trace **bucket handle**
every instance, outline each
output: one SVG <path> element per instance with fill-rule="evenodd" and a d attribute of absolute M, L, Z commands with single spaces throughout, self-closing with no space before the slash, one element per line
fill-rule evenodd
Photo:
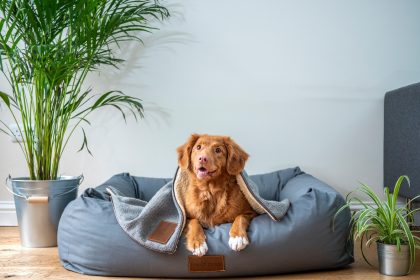
<path fill-rule="evenodd" d="M 53 196 L 52 197 L 46 196 L 25 196 L 21 194 L 15 193 L 12 189 L 11 181 L 12 179 L 10 173 L 6 179 L 6 182 L 5 187 L 7 191 L 13 195 L 24 199 L 30 202 L 32 201 L 36 203 L 44 202 L 44 200 L 40 198 L 46 197 L 46 201 L 62 196 L 71 192 L 78 188 L 80 184 L 84 181 L 84 177 L 83 174 L 79 176 L 78 177 L 78 184 L 74 187 L 67 191 Z"/>
<path fill-rule="evenodd" d="M 79 183 L 78 185 L 81 185 L 84 180 L 84 176 L 82 173 L 79 177 L 78 175 Z"/>
<path fill-rule="evenodd" d="M 6 182 L 5 187 L 7 191 L 13 195 L 18 197 L 23 198 L 26 200 L 28 199 L 27 197 L 20 194 L 15 193 L 12 189 L 11 182 L 11 178 L 12 180 L 10 173 L 6 179 Z"/>

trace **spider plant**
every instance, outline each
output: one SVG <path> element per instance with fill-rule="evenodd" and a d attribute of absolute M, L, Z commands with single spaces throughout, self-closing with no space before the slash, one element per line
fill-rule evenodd
<path fill-rule="evenodd" d="M 168 10 L 157 2 L 150 0 L 0 0 L 0 69 L 10 84 L 11 93 L 0 92 L 0 101 L 6 105 L 24 138 L 20 146 L 24 154 L 29 171 L 30 179 L 45 180 L 57 178 L 60 160 L 69 141 L 78 127 L 83 133 L 83 143 L 81 149 L 85 148 L 89 151 L 84 126 L 90 125 L 88 117 L 95 111 L 106 106 L 111 106 L 120 111 L 125 120 L 127 113 L 132 113 L 136 119 L 144 117 L 142 102 L 139 98 L 126 95 L 117 90 L 94 95 L 88 90 L 84 90 L 82 86 L 89 72 L 97 70 L 104 65 L 116 67 L 124 61 L 115 56 L 115 49 L 121 47 L 121 43 L 134 40 L 141 41 L 140 34 L 153 31 L 152 20 L 162 20 L 169 16 Z M 12 132 L 3 120 L 0 120 L 0 130 L 10 136 Z"/>
<path fill-rule="evenodd" d="M 362 205 L 361 209 L 353 212 L 351 220 L 351 236 L 355 239 L 361 239 L 361 249 L 363 257 L 368 264 L 370 264 L 365 255 L 363 249 L 364 240 L 366 246 L 370 246 L 374 242 L 378 242 L 391 245 L 396 245 L 399 252 L 402 245 L 408 245 L 410 254 L 410 269 L 411 271 L 415 263 L 415 250 L 420 248 L 420 238 L 414 235 L 410 228 L 413 218 L 413 214 L 420 209 L 410 209 L 410 200 L 407 204 L 399 205 L 397 203 L 398 194 L 402 183 L 405 179 L 409 187 L 410 183 L 408 176 L 400 176 L 396 182 L 392 194 L 387 186 L 384 189 L 385 200 L 383 200 L 375 193 L 371 187 L 363 183 L 356 191 L 367 196 L 373 203 L 366 203 L 356 196 L 352 196 L 353 192 L 349 193 L 346 198 L 346 204 L 337 211 L 334 218 L 341 213 L 344 209 L 349 208 L 353 205 Z M 416 200 L 418 196 L 411 200 Z"/>

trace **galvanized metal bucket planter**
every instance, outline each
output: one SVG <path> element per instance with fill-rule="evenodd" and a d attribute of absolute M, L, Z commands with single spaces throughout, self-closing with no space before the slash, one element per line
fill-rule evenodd
<path fill-rule="evenodd" d="M 410 254 L 408 245 L 401 245 L 399 252 L 396 245 L 391 245 L 377 242 L 377 249 L 379 265 L 379 272 L 382 274 L 392 276 L 399 276 L 408 275 L 410 268 Z"/>
<path fill-rule="evenodd" d="M 63 176 L 56 180 L 30 180 L 28 177 L 14 178 L 7 177 L 7 185 L 11 188 L 10 192 L 14 195 L 17 216 L 20 232 L 21 244 L 25 247 L 52 247 L 57 246 L 57 230 L 59 221 L 65 207 L 73 200 L 77 197 L 78 188 L 83 179 L 83 176 L 74 177 L 70 176 Z"/>

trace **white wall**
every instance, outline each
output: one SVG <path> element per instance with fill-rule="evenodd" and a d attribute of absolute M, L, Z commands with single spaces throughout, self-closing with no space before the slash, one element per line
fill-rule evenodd
<path fill-rule="evenodd" d="M 133 46 L 125 48 L 122 53 L 129 61 L 120 72 L 106 68 L 100 75 L 92 75 L 86 83 L 97 92 L 120 88 L 126 93 L 143 99 L 147 109 L 147 119 L 137 124 L 131 119 L 127 126 L 115 111 L 105 110 L 95 115 L 91 127 L 87 129 L 90 147 L 95 157 L 85 152 L 76 153 L 82 140 L 79 136 L 73 140 L 62 161 L 61 173 L 75 175 L 83 173 L 86 178 L 82 188 L 98 185 L 115 173 L 127 171 L 135 175 L 171 177 L 176 167 L 176 148 L 193 132 L 231 135 L 251 156 L 247 166 L 248 173 L 266 172 L 298 165 L 304 170 L 320 178 L 344 193 L 356 187 L 359 180 L 373 185 L 379 190 L 382 184 L 383 146 L 383 98 L 386 91 L 420 81 L 420 1 L 394 1 L 376 0 L 338 1 L 200 0 L 168 0 L 175 16 L 158 31 L 145 39 L 146 47 Z M 10 173 L 15 176 L 28 175 L 18 146 L 5 136 L 0 135 L 0 180 Z M 0 110 L 0 119 L 11 122 L 4 106 Z M 1 189 L 0 201 L 10 200 L 11 196 Z M 7 90 L 7 84 L 2 80 L 0 90 Z"/>

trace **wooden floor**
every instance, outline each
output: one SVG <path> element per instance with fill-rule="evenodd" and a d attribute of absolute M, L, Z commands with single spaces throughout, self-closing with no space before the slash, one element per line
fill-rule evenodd
<path fill-rule="evenodd" d="M 125 280 L 138 278 L 99 277 L 82 275 L 65 270 L 61 265 L 57 253 L 57 248 L 30 249 L 21 247 L 19 237 L 18 228 L 14 227 L 0 227 L 0 279 L 43 279 L 48 280 L 89 279 L 100 280 L 121 279 Z M 314 280 L 335 279 L 362 279 L 370 280 L 381 279 L 395 279 L 395 277 L 391 277 L 380 275 L 375 268 L 368 266 L 361 257 L 360 252 L 356 251 L 356 260 L 354 264 L 347 268 L 331 271 L 314 272 L 250 278 L 245 279 L 281 279 L 285 280 L 292 279 Z M 418 251 L 417 258 L 417 263 L 415 271 L 400 279 L 409 280 L 420 280 L 420 255 Z M 369 258 L 373 263 L 376 258 L 374 249 L 368 251 Z"/>

